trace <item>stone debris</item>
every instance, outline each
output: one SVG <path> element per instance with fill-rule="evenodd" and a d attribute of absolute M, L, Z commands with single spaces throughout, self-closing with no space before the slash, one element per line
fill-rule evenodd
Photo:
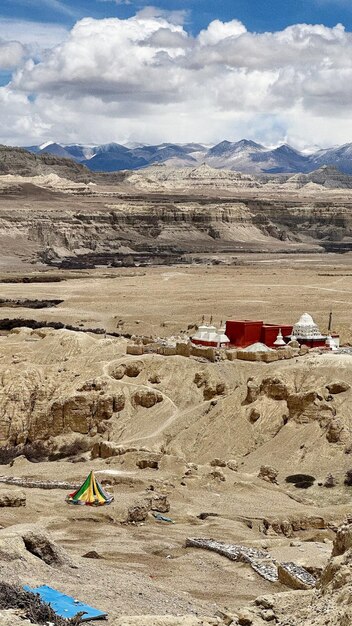
<path fill-rule="evenodd" d="M 20 477 L 16 477 L 0 476 L 0 483 L 10 485 L 26 488 L 45 489 L 49 490 L 54 489 L 72 490 L 76 489 L 80 487 L 80 483 L 71 483 L 59 481 L 46 481 L 34 480 Z"/>
<path fill-rule="evenodd" d="M 316 585 L 316 580 L 307 570 L 302 567 L 297 565 L 292 562 L 287 562 L 279 564 L 278 569 L 278 578 L 281 583 L 293 589 L 298 590 L 308 590 L 314 588 Z"/>
<path fill-rule="evenodd" d="M 267 580 L 274 583 L 278 581 L 278 566 L 274 563 L 268 563 L 260 561 L 250 560 L 249 563 L 252 569 L 256 572 L 262 577 Z"/>
<path fill-rule="evenodd" d="M 213 551 L 234 561 L 239 562 L 248 562 L 252 559 L 270 559 L 270 555 L 265 551 L 254 548 L 249 548 L 244 546 L 233 544 L 227 544 L 223 542 L 217 541 L 211 539 L 209 540 L 202 538 L 186 538 L 186 547 L 192 547 L 205 549 Z"/>
<path fill-rule="evenodd" d="M 279 581 L 288 586 L 294 589 L 313 589 L 316 585 L 316 579 L 304 568 L 293 563 L 287 563 L 277 564 L 268 552 L 256 548 L 233 544 L 227 544 L 223 542 L 201 538 L 188 538 L 184 546 L 206 549 L 217 553 L 233 561 L 238 562 L 248 563 L 255 572 L 265 579 L 274 583 Z"/>

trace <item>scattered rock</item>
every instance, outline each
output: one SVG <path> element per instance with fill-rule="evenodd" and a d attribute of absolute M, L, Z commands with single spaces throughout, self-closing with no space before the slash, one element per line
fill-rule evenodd
<path fill-rule="evenodd" d="M 238 624 L 241 626 L 251 626 L 253 625 L 253 621 L 256 617 L 250 611 L 243 609 L 238 613 L 237 614 Z"/>
<path fill-rule="evenodd" d="M 201 512 L 197 517 L 202 520 L 206 520 L 209 517 L 219 517 L 219 514 L 217 513 L 205 512 Z"/>
<path fill-rule="evenodd" d="M 288 390 L 286 384 L 278 378 L 270 377 L 266 377 L 262 382 L 260 388 L 260 393 L 265 394 L 266 396 L 275 400 L 287 400 L 288 394 Z"/>
<path fill-rule="evenodd" d="M 238 462 L 236 460 L 232 459 L 228 461 L 227 462 L 227 466 L 230 470 L 234 471 L 238 471 Z"/>
<path fill-rule="evenodd" d="M 249 378 L 247 382 L 247 394 L 246 398 L 244 402 L 246 404 L 250 404 L 254 402 L 258 399 L 260 392 L 260 387 L 257 383 L 253 381 L 253 378 Z"/>
<path fill-rule="evenodd" d="M 150 453 L 152 454 L 143 454 L 142 458 L 139 458 L 136 462 L 137 467 L 141 469 L 149 469 L 147 468 L 159 470 L 159 464 L 161 459 L 161 455 L 154 453 L 156 454 Z"/>
<path fill-rule="evenodd" d="M 125 374 L 126 368 L 126 366 L 122 364 L 115 367 L 110 371 L 110 374 L 114 379 L 119 380 L 123 378 Z"/>
<path fill-rule="evenodd" d="M 287 345 L 291 348 L 296 349 L 300 349 L 301 347 L 298 341 L 296 340 L 291 340 Z"/>
<path fill-rule="evenodd" d="M 302 345 L 299 350 L 299 354 L 300 356 L 304 356 L 308 354 L 309 352 L 309 347 L 305 345 Z M 297 343 L 299 342 L 295 342 L 293 343 Z"/>
<path fill-rule="evenodd" d="M 336 418 L 329 423 L 326 435 L 327 439 L 330 443 L 338 443 L 346 441 L 347 434 L 345 430 L 344 425 L 341 419 Z"/>
<path fill-rule="evenodd" d="M 352 486 L 352 470 L 347 470 L 347 471 L 345 475 L 344 484 L 347 486 Z"/>
<path fill-rule="evenodd" d="M 113 397 L 113 413 L 120 412 L 124 409 L 125 405 L 125 397 L 123 393 L 118 393 L 120 394 L 115 394 Z"/>
<path fill-rule="evenodd" d="M 211 400 L 216 396 L 223 395 L 226 391 L 226 387 L 225 383 L 222 382 L 214 383 L 208 381 L 205 386 L 203 392 L 204 400 Z"/>
<path fill-rule="evenodd" d="M 277 478 L 279 471 L 273 467 L 267 465 L 262 465 L 258 474 L 258 478 L 259 478 L 268 482 L 272 483 L 277 484 Z"/>
<path fill-rule="evenodd" d="M 265 596 L 260 596 L 255 599 L 255 604 L 265 609 L 273 609 L 274 605 L 274 600 L 273 596 L 267 595 L 263 595 Z"/>

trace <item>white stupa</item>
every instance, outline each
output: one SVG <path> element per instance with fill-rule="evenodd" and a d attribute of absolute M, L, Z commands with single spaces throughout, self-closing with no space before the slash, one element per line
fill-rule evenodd
<path fill-rule="evenodd" d="M 215 326 L 203 323 L 203 324 L 199 326 L 197 332 L 192 336 L 191 340 L 195 342 L 204 345 L 213 345 L 217 347 L 222 347 L 226 346 L 230 344 L 230 340 L 225 333 L 225 328 L 217 329 Z"/>
<path fill-rule="evenodd" d="M 216 339 L 218 347 L 228 346 L 230 344 L 230 340 L 226 334 L 226 330 L 223 326 L 217 330 L 217 337 Z"/>
<path fill-rule="evenodd" d="M 282 347 L 286 346 L 286 344 L 283 338 L 282 332 L 281 329 L 280 329 L 276 339 L 273 345 L 277 347 Z"/>
<path fill-rule="evenodd" d="M 321 333 L 317 325 L 314 321 L 311 315 L 304 313 L 299 320 L 293 327 L 291 338 L 298 338 L 310 340 L 321 340 L 326 339 Z"/>
<path fill-rule="evenodd" d="M 339 342 L 338 338 L 333 337 L 330 335 L 329 334 L 326 340 L 326 347 L 333 351 L 338 349 L 339 347 Z"/>

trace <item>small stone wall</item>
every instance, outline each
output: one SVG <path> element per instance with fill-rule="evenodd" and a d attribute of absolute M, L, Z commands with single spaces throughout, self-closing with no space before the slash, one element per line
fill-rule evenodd
<path fill-rule="evenodd" d="M 127 347 L 127 354 L 132 355 L 143 355 L 144 353 L 144 347 L 143 345 L 133 344 L 128 344 Z"/>
<path fill-rule="evenodd" d="M 249 362 L 260 362 L 269 363 L 285 359 L 290 359 L 299 356 L 304 356 L 307 352 L 306 346 L 302 349 L 294 349 L 289 346 L 278 350 L 266 352 L 249 352 L 239 349 L 225 349 L 195 345 L 190 342 L 178 342 L 176 346 L 168 345 L 164 345 L 154 342 L 147 343 L 144 341 L 140 344 L 129 344 L 127 347 L 127 354 L 140 356 L 140 355 L 153 353 L 165 356 L 182 356 L 188 358 L 192 356 L 205 359 L 211 362 L 221 359 L 226 359 L 232 361 L 237 359 Z"/>

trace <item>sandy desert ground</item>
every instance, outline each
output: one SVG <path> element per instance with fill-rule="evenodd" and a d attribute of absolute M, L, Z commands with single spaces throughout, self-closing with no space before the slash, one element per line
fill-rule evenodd
<path fill-rule="evenodd" d="M 235 362 L 205 363 L 196 359 L 154 356 L 126 357 L 126 339 L 109 337 L 109 332 L 168 336 L 178 334 L 212 314 L 215 322 L 233 317 L 262 319 L 275 322 L 293 322 L 307 309 L 325 330 L 330 309 L 334 311 L 334 327 L 347 342 L 352 339 L 349 305 L 352 287 L 349 255 L 274 257 L 247 255 L 237 267 L 174 267 L 104 270 L 61 274 L 61 283 L 1 283 L 1 297 L 7 300 L 31 299 L 64 301 L 59 306 L 40 310 L 3 306 L 0 317 L 62 322 L 88 328 L 105 328 L 107 336 L 49 329 L 34 331 L 25 329 L 0 336 L 0 417 L 2 443 L 41 440 L 57 448 L 80 438 L 90 445 L 105 438 L 125 448 L 123 455 L 91 460 L 89 451 L 60 461 L 33 463 L 22 457 L 0 468 L 1 475 L 79 483 L 92 468 L 100 479 L 109 479 L 115 498 L 113 505 L 99 509 L 69 506 L 64 502 L 65 490 L 26 489 L 27 507 L 0 509 L 0 551 L 22 532 L 18 525 L 36 524 L 65 549 L 75 568 L 66 563 L 54 569 L 29 553 L 10 557 L 1 563 L 7 580 L 34 585 L 49 584 L 109 612 L 108 625 L 120 624 L 121 615 L 163 615 L 205 617 L 222 623 L 225 614 L 235 615 L 258 596 L 271 593 L 286 598 L 287 586 L 266 581 L 244 564 L 234 563 L 214 553 L 184 547 L 186 537 L 201 537 L 267 549 L 277 561 L 292 561 L 320 572 L 329 562 L 335 527 L 351 512 L 351 488 L 343 486 L 344 474 L 351 466 L 349 450 L 352 422 L 351 391 L 332 396 L 333 413 L 327 405 L 326 385 L 340 379 L 352 385 L 352 356 L 312 355 L 274 364 Z M 173 524 L 156 521 L 150 514 L 141 524 L 126 524 L 128 506 L 149 496 L 151 487 L 157 492 L 168 496 Z M 261 392 L 254 402 L 247 402 L 248 381 L 251 377 L 259 386 L 264 379 L 283 382 L 290 394 L 318 393 L 315 405 L 288 415 L 288 403 L 270 390 Z M 108 400 L 123 395 L 125 405 L 116 413 L 102 416 L 103 429 L 71 404 L 79 397 Z M 300 472 L 314 475 L 317 483 L 305 492 L 285 483 L 287 475 Z M 194 378 L 200 373 L 210 385 L 225 383 L 224 393 L 207 400 Z M 162 401 L 150 409 L 135 404 L 136 391 L 159 392 Z M 53 406 L 70 404 L 75 419 L 58 429 Z M 256 478 L 262 464 L 272 465 L 279 470 L 277 486 Z M 343 422 L 343 434 L 336 443 L 327 440 L 330 421 L 336 418 Z M 210 464 L 215 458 L 238 461 L 238 472 L 222 466 L 218 477 Z M 139 469 L 138 459 L 160 457 L 159 469 Z M 137 374 L 115 377 L 116 368 L 130 363 L 137 365 Z M 319 486 L 331 472 L 339 484 L 332 490 Z M 255 407 L 261 418 L 252 424 L 250 414 Z M 102 559 L 82 557 L 94 549 Z M 2 485 L 0 494 L 21 491 Z M 216 514 L 203 520 L 198 517 L 203 512 Z M 21 278 L 7 272 L 1 278 Z M 99 385 L 92 392 L 91 380 Z"/>
<path fill-rule="evenodd" d="M 333 311 L 334 330 L 340 332 L 345 343 L 352 340 L 352 328 L 349 308 L 352 290 L 352 254 L 335 254 L 293 255 L 243 255 L 238 257 L 240 264 L 233 266 L 180 266 L 145 268 L 123 268 L 74 272 L 61 272 L 46 271 L 44 275 L 61 278 L 63 282 L 33 283 L 1 283 L 1 297 L 6 300 L 31 299 L 45 300 L 56 299 L 63 301 L 58 307 L 33 311 L 22 307 L 11 308 L 2 305 L 1 318 L 32 318 L 44 321 L 59 321 L 88 328 L 101 327 L 110 332 L 120 331 L 139 335 L 148 334 L 167 337 L 187 330 L 188 326 L 201 322 L 203 314 L 207 320 L 212 316 L 215 324 L 228 319 L 260 319 L 275 323 L 295 323 L 303 312 L 309 311 L 323 331 L 327 328 L 329 312 Z M 18 280 L 36 273 L 7 273 L 0 274 L 4 280 Z"/>

